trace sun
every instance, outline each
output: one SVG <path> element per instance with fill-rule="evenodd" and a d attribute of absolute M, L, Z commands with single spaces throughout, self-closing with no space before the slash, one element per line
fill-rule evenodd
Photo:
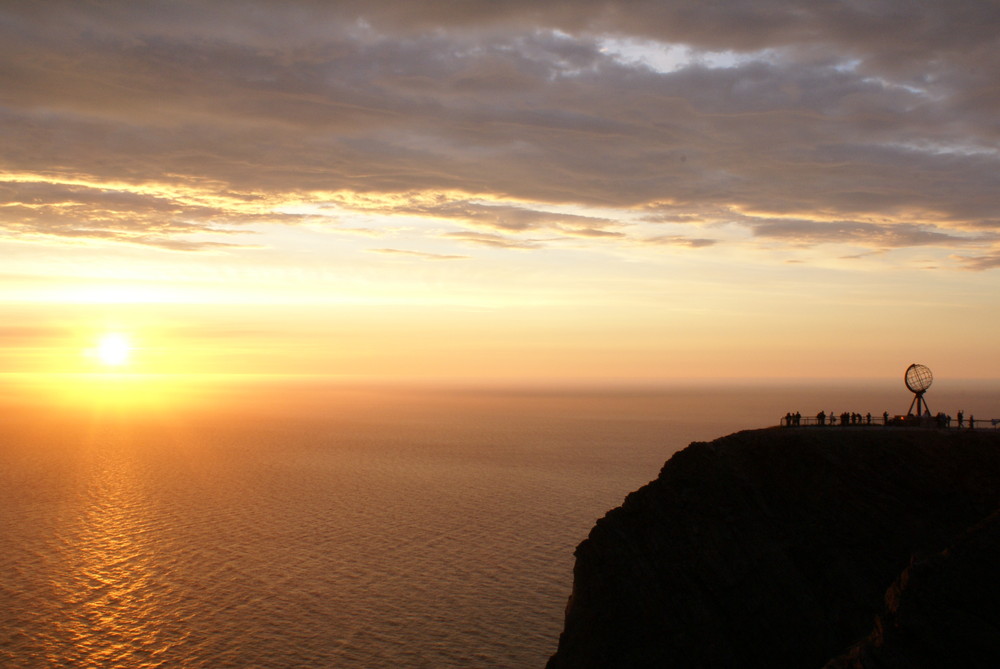
<path fill-rule="evenodd" d="M 129 360 L 132 349 L 131 343 L 128 337 L 120 333 L 107 333 L 100 338 L 96 351 L 98 359 L 104 364 L 110 366 L 121 366 L 126 364 Z"/>

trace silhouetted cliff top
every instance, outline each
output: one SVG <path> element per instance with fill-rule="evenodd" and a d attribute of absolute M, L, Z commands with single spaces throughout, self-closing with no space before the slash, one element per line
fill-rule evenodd
<path fill-rule="evenodd" d="M 573 589 L 558 650 L 548 667 L 818 667 L 909 667 L 931 648 L 953 666 L 1000 666 L 1000 600 L 995 569 L 1000 546 L 1000 520 L 986 520 L 1000 505 L 1000 434 L 990 431 L 877 428 L 858 430 L 794 428 L 744 431 L 707 443 L 696 442 L 670 459 L 654 481 L 628 496 L 623 504 L 600 520 L 577 549 Z M 954 606 L 918 604 L 926 599 L 945 597 Z M 925 589 L 914 596 L 911 586 Z"/>

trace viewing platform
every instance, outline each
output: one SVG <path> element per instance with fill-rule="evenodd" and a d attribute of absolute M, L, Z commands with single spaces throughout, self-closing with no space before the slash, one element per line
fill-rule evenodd
<path fill-rule="evenodd" d="M 906 368 L 904 375 L 904 382 L 907 389 L 914 394 L 908 412 L 902 415 L 891 415 L 885 410 L 879 417 L 868 412 L 863 414 L 854 412 L 828 413 L 822 410 L 814 416 L 803 416 L 799 411 L 786 413 L 779 421 L 781 427 L 827 427 L 900 427 L 946 429 L 998 429 L 1000 418 L 976 419 L 972 414 L 966 417 L 963 410 L 959 410 L 954 419 L 943 411 L 932 415 L 924 397 L 933 382 L 933 374 L 927 366 L 915 363 Z"/>

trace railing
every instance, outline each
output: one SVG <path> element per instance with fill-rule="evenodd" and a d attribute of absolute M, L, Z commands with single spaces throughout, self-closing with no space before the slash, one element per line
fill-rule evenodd
<path fill-rule="evenodd" d="M 856 419 L 852 422 L 849 417 L 846 423 L 841 423 L 841 416 L 828 417 L 824 417 L 823 422 L 815 416 L 802 416 L 797 418 L 792 416 L 791 424 L 788 423 L 788 417 L 784 416 L 779 420 L 779 425 L 796 427 L 803 426 L 833 426 L 838 427 L 842 425 L 847 426 L 880 426 L 885 424 L 882 416 L 872 416 L 868 422 L 867 416 L 862 416 L 859 423 Z"/>
<path fill-rule="evenodd" d="M 780 418 L 779 425 L 783 427 L 800 427 L 804 426 L 821 427 L 869 427 L 896 426 L 929 427 L 959 429 L 987 429 L 1000 430 L 1000 418 L 987 419 L 963 418 L 961 423 L 947 415 L 929 416 L 893 416 L 864 414 L 864 415 L 846 413 L 833 416 L 805 416 L 787 415 Z"/>

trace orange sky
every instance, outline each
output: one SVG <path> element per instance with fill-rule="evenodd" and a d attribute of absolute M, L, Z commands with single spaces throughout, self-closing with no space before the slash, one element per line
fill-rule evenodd
<path fill-rule="evenodd" d="M 661 3 L 546 3 L 545 8 L 468 2 L 461 17 L 430 1 L 418 16 L 396 3 L 340 3 L 328 10 L 311 3 L 257 3 L 250 13 L 239 3 L 47 3 L 44 11 L 26 4 L 0 9 L 0 114 L 0 373 L 268 373 L 407 380 L 668 382 L 675 379 L 896 378 L 911 361 L 929 364 L 940 377 L 996 379 L 1000 368 L 993 342 L 1000 320 L 996 302 L 1000 249 L 994 85 L 1000 62 L 996 9 L 975 2 L 963 14 L 942 1 L 899 15 L 890 3 L 828 15 L 812 3 L 763 6 L 732 0 L 726 12 Z M 130 338 L 128 361 L 112 366 L 93 353 L 99 339 L 111 331 Z"/>

